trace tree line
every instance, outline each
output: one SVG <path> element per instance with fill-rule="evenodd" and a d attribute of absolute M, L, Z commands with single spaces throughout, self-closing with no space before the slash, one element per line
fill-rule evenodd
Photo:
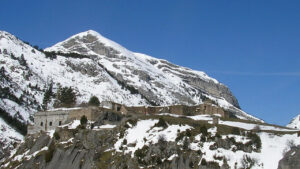
<path fill-rule="evenodd" d="M 76 104 L 77 98 L 77 94 L 73 88 L 71 87 L 63 87 L 59 86 L 56 93 L 53 92 L 53 84 L 51 83 L 44 93 L 43 102 L 42 106 L 44 110 L 47 110 L 48 108 L 49 102 L 50 104 L 52 100 L 54 101 L 53 106 L 54 107 L 56 108 L 61 107 L 68 107 L 66 108 L 74 107 Z M 99 98 L 95 96 L 91 96 L 88 102 L 88 106 L 99 106 L 100 104 Z"/>

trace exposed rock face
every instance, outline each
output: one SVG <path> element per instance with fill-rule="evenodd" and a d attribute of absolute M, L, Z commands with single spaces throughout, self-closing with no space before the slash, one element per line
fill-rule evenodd
<path fill-rule="evenodd" d="M 278 165 L 278 169 L 295 169 L 300 168 L 300 146 L 296 146 L 292 147 L 290 151 L 289 151 L 284 155 L 283 159 L 280 160 Z"/>

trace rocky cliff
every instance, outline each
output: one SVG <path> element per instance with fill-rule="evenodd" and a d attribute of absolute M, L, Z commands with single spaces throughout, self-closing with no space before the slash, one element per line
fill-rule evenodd
<path fill-rule="evenodd" d="M 300 146 L 293 146 L 289 151 L 285 153 L 283 158 L 279 161 L 278 169 L 293 169 L 300 168 Z"/>

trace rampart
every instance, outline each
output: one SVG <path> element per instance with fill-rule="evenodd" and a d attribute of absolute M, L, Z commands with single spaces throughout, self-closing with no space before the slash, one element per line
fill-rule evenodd
<path fill-rule="evenodd" d="M 117 103 L 111 102 L 105 102 L 100 104 L 101 107 L 67 108 L 53 109 L 53 110 L 37 112 L 34 116 L 34 125 L 28 125 L 28 134 L 32 134 L 40 131 L 41 130 L 46 131 L 53 130 L 57 127 L 66 123 L 73 120 L 79 120 L 84 114 L 88 120 L 93 121 L 97 120 L 101 113 L 109 111 L 114 112 L 118 112 L 124 114 L 132 113 L 145 114 L 152 114 L 167 113 L 181 115 L 202 115 L 200 114 L 216 115 L 216 114 L 222 117 L 228 116 L 223 109 L 211 103 L 205 103 L 195 106 L 178 105 L 166 106 L 150 106 L 128 107 Z"/>

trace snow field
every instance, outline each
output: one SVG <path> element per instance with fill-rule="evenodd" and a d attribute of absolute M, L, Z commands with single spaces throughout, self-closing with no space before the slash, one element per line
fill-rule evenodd
<path fill-rule="evenodd" d="M 158 142 L 158 139 L 160 135 L 164 135 L 166 139 L 166 141 L 169 141 L 174 142 L 177 136 L 178 130 L 182 132 L 193 127 L 186 125 L 178 126 L 180 125 L 170 125 L 166 128 L 164 129 L 160 127 L 152 127 L 159 121 L 157 120 L 142 120 L 137 122 L 136 126 L 133 127 L 128 129 L 125 134 L 123 138 L 119 139 L 115 144 L 114 146 L 116 151 L 122 152 L 119 149 L 121 146 L 125 138 L 127 140 L 127 144 L 137 144 L 133 147 L 127 147 L 127 151 L 126 149 L 125 152 L 126 154 L 131 153 L 131 156 L 134 157 L 134 153 L 137 149 L 141 149 L 144 145 L 155 144 Z M 146 141 L 144 139 L 145 137 Z"/>
<path fill-rule="evenodd" d="M 210 146 L 215 142 L 200 142 L 201 134 L 199 134 L 194 137 L 194 141 L 190 145 L 190 149 L 195 150 L 195 151 L 200 150 L 204 153 L 203 158 L 207 161 L 212 161 L 217 162 L 220 166 L 224 164 L 222 160 L 216 160 L 215 157 L 222 157 L 226 159 L 228 164 L 231 168 L 238 167 L 242 167 L 241 161 L 245 155 L 257 161 L 253 169 L 270 169 L 277 168 L 278 162 L 283 156 L 283 152 L 289 150 L 288 142 L 294 142 L 295 145 L 300 145 L 300 140 L 297 134 L 287 134 L 279 135 L 263 132 L 257 134 L 261 138 L 262 146 L 260 152 L 255 152 L 249 153 L 239 150 L 234 152 L 230 149 L 228 150 L 221 148 L 214 150 L 210 150 Z M 174 142 L 178 134 L 177 129 L 181 132 L 185 131 L 193 127 L 186 125 L 178 126 L 180 125 L 170 125 L 164 129 L 160 127 L 153 127 L 159 120 L 148 119 L 150 120 L 142 120 L 138 121 L 136 125 L 130 128 L 125 132 L 124 137 L 119 139 L 115 144 L 114 147 L 116 151 L 120 152 L 124 151 L 119 149 L 122 146 L 128 148 L 123 152 L 126 154 L 131 154 L 132 157 L 134 157 L 134 152 L 139 149 L 143 148 L 143 146 L 157 143 L 159 135 L 164 135 L 167 141 Z M 220 136 L 224 139 L 227 137 L 234 138 L 236 142 L 241 142 L 239 143 L 245 144 L 251 140 L 245 136 L 235 135 L 230 134 Z M 217 133 L 217 127 L 208 128 L 208 132 L 213 136 Z M 229 122 L 230 126 L 239 127 L 240 123 L 230 123 Z M 123 144 L 124 139 L 126 139 L 128 144 L 134 145 L 133 147 L 124 145 Z M 250 126 L 246 125 L 247 126 L 240 126 L 250 130 L 254 127 L 251 124 Z M 179 155 L 173 154 L 167 160 L 171 160 Z M 180 142 L 176 143 L 179 145 L 183 144 L 181 140 Z M 270 128 L 266 127 L 265 129 L 269 130 Z M 208 117 L 202 117 L 205 119 Z"/>

